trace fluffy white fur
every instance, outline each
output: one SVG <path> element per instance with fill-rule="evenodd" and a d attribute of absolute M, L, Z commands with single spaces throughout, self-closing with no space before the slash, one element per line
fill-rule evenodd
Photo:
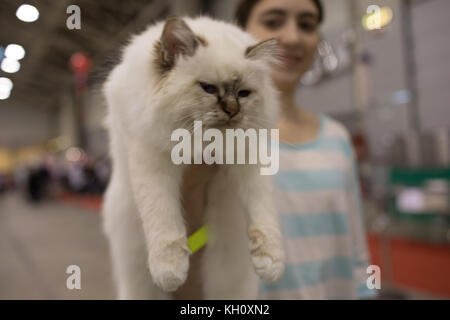
<path fill-rule="evenodd" d="M 182 19 L 190 28 L 184 28 L 179 18 L 167 31 L 170 37 L 161 47 L 163 59 L 174 60 L 174 65 L 163 72 L 154 58 L 158 56 L 157 42 L 161 41 L 165 22 L 157 23 L 133 38 L 123 53 L 122 62 L 111 72 L 104 86 L 108 107 L 108 123 L 113 171 L 103 207 L 104 227 L 110 244 L 115 278 L 121 299 L 166 299 L 185 282 L 188 273 L 190 253 L 188 246 L 180 190 L 185 165 L 178 166 L 171 163 L 170 152 L 175 142 L 170 141 L 172 131 L 181 127 L 192 130 L 194 120 L 202 120 L 205 127 L 268 128 L 275 118 L 278 106 L 277 95 L 269 76 L 269 62 L 274 56 L 273 45 L 265 44 L 246 50 L 258 43 L 253 38 L 233 25 L 203 17 Z M 258 275 L 271 283 L 280 278 L 284 270 L 284 253 L 277 215 L 271 196 L 271 177 L 260 175 L 258 165 L 222 165 L 207 189 L 206 219 L 210 232 L 210 239 L 203 253 L 201 265 L 202 287 L 205 299 L 253 299 L 257 297 Z M 198 82 L 215 83 L 222 94 L 221 84 L 240 79 L 239 86 L 251 90 L 251 95 L 240 100 L 240 113 L 230 121 L 217 104 L 217 97 L 204 91 Z M 205 40 L 203 44 L 192 38 L 191 31 Z M 178 55 L 169 50 L 179 50 Z"/>

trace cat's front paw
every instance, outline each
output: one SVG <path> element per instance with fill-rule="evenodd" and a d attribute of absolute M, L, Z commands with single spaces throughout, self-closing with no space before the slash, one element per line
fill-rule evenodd
<path fill-rule="evenodd" d="M 153 250 L 151 255 L 149 255 L 149 260 L 150 272 L 154 281 L 159 288 L 166 292 L 172 292 L 178 289 L 186 281 L 188 272 L 190 251 L 187 246 L 186 238 L 185 238 L 172 242 L 172 243 L 158 250 Z"/>
<path fill-rule="evenodd" d="M 278 281 L 283 275 L 285 267 L 284 258 L 285 256 L 282 244 L 281 237 L 278 233 L 271 234 L 268 232 L 264 233 L 259 229 L 251 229 L 248 234 L 252 263 L 257 274 L 266 281 L 272 283 Z"/>

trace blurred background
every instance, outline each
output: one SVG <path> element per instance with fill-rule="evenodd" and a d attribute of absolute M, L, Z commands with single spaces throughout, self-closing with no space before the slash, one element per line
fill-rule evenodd
<path fill-rule="evenodd" d="M 107 244 L 101 230 L 101 198 L 107 184 L 110 171 L 106 133 L 102 125 L 105 107 L 99 93 L 99 87 L 106 74 L 117 62 L 118 51 L 132 33 L 140 31 L 150 23 L 170 15 L 196 15 L 200 13 L 231 21 L 237 0 L 216 1 L 212 0 L 136 0 L 122 1 L 114 0 L 80 1 L 52 0 L 29 1 L 1 0 L 0 8 L 0 299 L 105 299 L 114 298 Z M 298 85 L 297 97 L 301 104 L 316 112 L 323 112 L 341 121 L 350 131 L 358 158 L 361 184 L 364 197 L 365 216 L 372 264 L 381 266 L 382 282 L 380 298 L 413 299 L 417 298 L 450 299 L 450 36 L 450 6 L 447 0 L 323 0 L 325 7 L 325 23 L 322 28 L 323 37 L 315 65 Z M 66 268 L 72 264 L 80 266 L 82 274 L 81 290 L 68 290 Z M 375 29 L 368 9 L 371 4 L 379 6 L 380 29 Z M 75 20 L 67 20 L 77 9 L 69 6 L 75 4 L 80 8 L 80 30 Z"/>

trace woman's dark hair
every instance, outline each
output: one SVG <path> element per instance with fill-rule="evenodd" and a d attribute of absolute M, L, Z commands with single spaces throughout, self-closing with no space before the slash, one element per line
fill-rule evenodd
<path fill-rule="evenodd" d="M 241 27 L 245 29 L 249 17 L 251 12 L 256 4 L 262 0 L 241 0 L 238 4 L 235 13 L 235 17 L 237 24 Z M 319 16 L 319 23 L 323 22 L 324 12 L 323 7 L 321 1 L 322 0 L 311 0 L 316 6 L 318 10 Z"/>

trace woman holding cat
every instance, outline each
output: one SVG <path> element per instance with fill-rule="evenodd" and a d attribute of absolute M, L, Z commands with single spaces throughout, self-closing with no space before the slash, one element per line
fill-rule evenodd
<path fill-rule="evenodd" d="M 243 0 L 238 3 L 236 14 L 236 23 L 259 40 L 277 38 L 283 49 L 282 65 L 273 67 L 272 78 L 281 94 L 281 112 L 278 124 L 280 139 L 280 170 L 274 179 L 276 190 L 275 194 L 286 251 L 286 270 L 281 280 L 274 284 L 260 283 L 260 297 L 267 299 L 344 299 L 367 298 L 375 294 L 366 287 L 368 257 L 355 160 L 347 130 L 336 121 L 322 114 L 315 114 L 296 104 L 294 93 L 302 76 L 312 65 L 320 38 L 319 27 L 323 19 L 323 8 L 320 0 Z M 186 173 L 183 185 L 183 197 L 190 234 L 201 226 L 207 185 L 216 170 L 215 166 L 200 165 L 194 167 Z M 202 253 L 201 249 L 191 257 L 194 268 Z"/>
<path fill-rule="evenodd" d="M 366 286 L 368 258 L 359 191 L 355 166 L 355 160 L 347 131 L 341 124 L 324 115 L 317 115 L 297 105 L 293 95 L 301 78 L 313 63 L 320 37 L 319 26 L 323 19 L 323 8 L 320 0 L 244 0 L 239 3 L 236 13 L 236 22 L 258 40 L 276 38 L 283 47 L 283 63 L 273 68 L 272 79 L 281 93 L 281 112 L 278 124 L 280 136 L 280 172 L 275 176 L 276 197 L 282 230 L 285 241 L 287 261 L 284 277 L 278 282 L 270 285 L 261 282 L 261 297 L 272 299 L 307 299 L 360 298 L 374 296 Z"/>
<path fill-rule="evenodd" d="M 282 279 L 274 284 L 260 283 L 260 298 L 279 299 L 310 299 L 361 298 L 370 297 L 374 294 L 366 287 L 368 257 L 354 157 L 348 133 L 341 124 L 322 114 L 318 115 L 298 106 L 294 100 L 294 94 L 301 77 L 312 65 L 319 41 L 319 27 L 323 19 L 323 8 L 319 0 L 243 0 L 238 3 L 235 22 L 259 40 L 276 38 L 282 46 L 284 52 L 282 65 L 274 66 L 272 77 L 281 94 L 281 112 L 278 124 L 280 136 L 280 171 L 275 177 L 276 197 L 287 257 L 286 271 Z M 201 165 L 189 170 L 184 180 L 184 201 L 191 232 L 201 226 L 205 189 L 215 170 L 214 166 Z M 196 258 L 201 256 L 199 251 Z"/>

